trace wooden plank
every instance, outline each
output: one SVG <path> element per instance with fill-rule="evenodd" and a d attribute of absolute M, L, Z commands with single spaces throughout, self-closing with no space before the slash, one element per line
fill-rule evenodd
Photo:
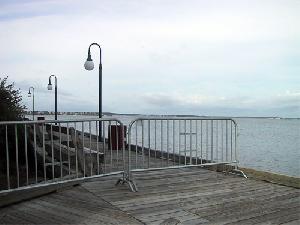
<path fill-rule="evenodd" d="M 199 192 L 205 192 L 210 191 L 219 190 L 223 188 L 230 189 L 230 191 L 225 193 L 227 194 L 226 195 L 230 194 L 230 192 L 234 193 L 235 189 L 229 188 L 231 187 L 219 187 L 216 189 L 212 188 L 208 188 L 210 187 L 204 189 L 198 188 L 197 190 L 197 186 L 195 189 L 185 189 L 181 191 L 179 190 L 172 192 L 173 191 L 168 192 L 168 191 L 161 194 L 158 189 L 155 195 L 155 192 L 149 195 L 139 195 L 135 196 L 133 195 L 131 199 L 133 201 L 138 201 L 142 202 L 143 199 L 151 198 L 157 196 L 159 197 L 165 194 L 166 195 L 172 194 L 175 195 L 179 193 L 181 194 L 183 191 L 183 193 L 192 192 L 192 193 Z M 114 202 L 113 203 L 119 206 L 121 206 L 128 203 L 127 201 L 122 199 L 122 200 Z M 253 187 L 255 191 L 256 190 L 269 188 L 262 185 L 263 186 L 249 186 L 244 189 L 249 189 L 249 187 Z M 105 199 L 110 201 L 110 199 L 106 199 L 104 196 Z M 271 188 L 267 190 L 269 191 Z"/>
<path fill-rule="evenodd" d="M 0 224 L 34 224 L 34 222 L 33 221 L 29 221 L 22 217 L 20 217 L 15 213 L 11 213 L 13 214 L 9 214 L 1 215 L 0 218 Z"/>
<path fill-rule="evenodd" d="M 166 185 L 151 186 L 151 188 L 141 188 L 139 192 L 134 194 L 127 192 L 122 192 L 122 200 L 128 198 L 143 196 L 144 197 L 149 195 L 158 194 L 169 194 L 174 192 L 193 191 L 197 191 L 214 190 L 222 188 L 230 188 L 234 190 L 238 188 L 242 189 L 246 188 L 250 186 L 255 186 L 259 189 L 260 188 L 270 187 L 268 185 L 260 184 L 251 184 L 247 185 L 246 183 L 236 183 L 235 180 L 228 179 L 226 182 L 221 183 L 218 181 L 214 181 L 208 182 L 200 180 L 196 180 L 189 182 L 188 186 L 186 182 L 180 182 L 172 184 L 167 183 Z M 110 191 L 105 191 L 101 196 L 110 201 L 114 201 L 115 199 L 119 199 L 118 193 L 120 193 L 120 191 L 116 189 Z M 91 190 L 96 193 L 97 193 L 97 190 Z"/>
<path fill-rule="evenodd" d="M 261 215 L 257 215 L 253 216 L 250 218 L 242 220 L 237 221 L 236 223 L 232 223 L 232 225 L 236 224 L 236 225 L 240 224 L 247 225 L 260 223 L 264 222 L 268 222 L 271 224 L 281 224 L 287 222 L 289 222 L 291 220 L 296 220 L 300 219 L 300 210 L 299 206 L 295 207 L 286 207 L 280 210 L 273 211 L 266 214 Z"/>
<path fill-rule="evenodd" d="M 67 189 L 26 202 L 0 209 L 0 221 L 8 221 L 8 217 L 14 222 L 41 223 L 53 223 L 57 224 L 70 223 L 99 224 L 145 224 L 160 224 L 167 221 L 178 220 L 182 224 L 196 224 L 203 223 L 216 225 L 230 223 L 234 224 L 273 223 L 291 223 L 300 219 L 298 215 L 300 206 L 300 190 L 255 180 L 247 179 L 197 168 L 182 168 L 178 169 L 140 172 L 135 177 L 140 189 L 138 193 L 131 193 L 126 185 L 114 186 L 118 176 L 104 177 L 85 183 L 78 187 Z"/>
<path fill-rule="evenodd" d="M 226 210 L 227 214 L 230 212 L 234 212 L 238 211 L 237 209 L 241 207 L 245 210 L 256 206 L 263 207 L 270 207 L 272 202 L 273 203 L 281 202 L 281 204 L 285 201 L 296 199 L 300 197 L 298 193 L 290 192 L 292 193 L 274 193 L 270 192 L 266 195 L 260 196 L 252 195 L 246 198 L 238 199 L 238 201 L 226 202 L 222 204 L 221 204 L 206 206 L 194 209 L 190 209 L 190 210 L 199 215 L 211 216 L 212 217 L 217 215 L 215 214 L 221 215 L 218 213 L 220 209 Z"/>
<path fill-rule="evenodd" d="M 55 218 L 51 217 L 47 218 L 40 209 L 36 210 L 35 209 L 33 210 L 28 206 L 32 203 L 26 201 L 26 205 L 25 203 L 18 207 L 19 208 L 12 207 L 12 212 L 9 214 L 17 216 L 19 218 L 21 218 L 26 221 L 29 221 L 30 224 L 34 224 L 53 223 L 61 224 L 63 221 L 58 218 Z"/>
<path fill-rule="evenodd" d="M 282 225 L 299 225 L 300 223 L 300 219 L 295 219 L 297 220 L 293 220 L 291 221 L 286 223 L 282 223 Z M 299 216 L 298 214 L 297 216 Z"/>
<path fill-rule="evenodd" d="M 196 197 L 194 196 L 190 196 L 184 199 L 185 201 L 183 202 L 199 202 L 204 203 L 208 201 L 219 201 L 226 198 L 233 198 L 231 197 L 240 198 L 238 199 L 243 198 L 240 196 L 244 194 L 243 193 L 239 193 L 238 195 L 232 191 L 232 193 L 227 193 L 229 192 L 224 193 L 220 193 L 212 195 L 208 195 Z M 161 207 L 170 203 L 167 201 L 161 202 L 161 201 L 157 203 L 156 202 L 152 202 L 147 204 L 143 204 L 143 203 L 138 201 L 138 198 L 136 202 L 134 205 L 124 205 L 119 204 L 118 206 L 123 208 L 122 209 L 130 210 L 134 210 L 143 208 L 144 206 L 148 208 L 153 207 L 151 208 Z M 250 193 L 251 191 L 250 186 L 249 188 L 244 190 L 245 193 L 249 191 Z M 179 199 L 174 202 L 175 203 L 179 201 L 183 204 L 182 199 Z M 269 194 L 269 191 L 271 189 L 265 189 L 264 194 L 266 190 Z M 252 187 L 252 190 L 255 190 L 255 187 Z M 160 196 L 156 196 L 159 198 L 160 198 Z M 155 196 L 154 194 L 153 199 Z"/>
<path fill-rule="evenodd" d="M 237 196 L 235 195 L 231 198 L 225 195 L 220 195 L 216 197 L 212 196 L 208 196 L 204 198 L 193 198 L 185 199 L 185 201 L 180 200 L 172 201 L 168 201 L 163 203 L 142 205 L 136 204 L 133 206 L 131 205 L 126 207 L 122 207 L 122 209 L 127 211 L 135 215 L 137 214 L 141 214 L 145 213 L 158 211 L 166 209 L 171 209 L 180 206 L 180 208 L 194 212 L 202 208 L 213 207 L 215 207 L 222 204 L 225 205 L 229 204 L 232 202 L 238 202 L 247 200 L 250 196 L 250 198 L 254 197 L 253 195 L 250 191 L 250 193 L 246 193 L 242 196 L 238 195 Z M 267 191 L 265 191 L 261 193 L 264 195 L 267 193 L 271 196 L 274 194 Z M 257 195 L 255 197 L 259 197 L 262 195 Z"/>
<path fill-rule="evenodd" d="M 71 216 L 67 213 L 61 209 L 60 205 L 55 205 L 53 208 L 49 207 L 45 207 L 39 204 L 38 205 L 39 200 L 32 200 L 34 201 L 27 202 L 25 208 L 26 206 L 26 210 L 23 211 L 22 217 L 26 217 L 29 215 L 33 216 L 32 217 L 31 221 L 37 222 L 42 224 L 43 223 L 63 223 L 61 224 L 68 223 L 76 223 L 76 221 L 80 220 L 80 217 Z"/>
<path fill-rule="evenodd" d="M 140 192 L 132 194 L 128 189 L 124 189 L 125 191 L 121 194 L 122 200 L 128 198 L 143 196 L 143 197 L 154 194 L 158 194 L 169 193 L 179 191 L 185 191 L 194 189 L 195 191 L 198 190 L 203 190 L 212 189 L 218 187 L 220 188 L 220 185 L 224 185 L 216 181 L 213 183 L 200 180 L 197 179 L 188 183 L 190 184 L 188 186 L 186 182 L 178 182 L 176 185 L 176 182 L 171 184 L 167 183 L 164 185 L 160 185 L 152 186 L 148 188 L 140 188 Z M 92 191 L 96 194 L 99 192 L 100 195 L 106 199 L 110 201 L 114 201 L 120 199 L 118 194 L 121 191 L 117 188 L 112 189 L 108 190 L 90 189 Z M 228 183 L 232 180 L 228 179 Z"/>
<path fill-rule="evenodd" d="M 248 208 L 246 204 L 240 205 L 239 210 L 233 210 L 226 208 L 217 210 L 215 214 L 207 216 L 206 215 L 202 216 L 211 222 L 218 224 L 225 224 L 229 223 L 238 225 L 239 224 L 254 224 L 262 221 L 263 218 L 266 222 L 268 220 L 265 218 L 271 218 L 282 213 L 282 217 L 294 212 L 292 212 L 293 208 L 296 204 L 294 202 L 290 203 L 286 203 L 283 205 L 278 201 L 276 206 L 271 208 L 266 208 L 267 205 L 261 207 L 259 204 L 250 206 Z M 256 221 L 256 218 L 261 218 L 261 221 Z"/>
<path fill-rule="evenodd" d="M 182 210 L 179 210 L 175 211 L 169 211 L 171 212 L 166 211 L 166 213 L 154 216 L 145 217 L 137 216 L 137 218 L 143 222 L 147 223 L 156 224 L 158 223 L 159 224 L 165 220 L 170 218 L 174 218 L 180 221 L 181 222 L 188 220 L 195 219 L 199 220 L 199 222 L 207 222 L 207 220 L 203 219 L 202 219 L 196 215 L 190 213 Z"/>

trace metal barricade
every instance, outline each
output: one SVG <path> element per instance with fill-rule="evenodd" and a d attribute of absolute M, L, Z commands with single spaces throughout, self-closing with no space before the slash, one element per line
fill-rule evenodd
<path fill-rule="evenodd" d="M 234 120 L 225 118 L 211 118 L 189 117 L 143 117 L 135 120 L 130 123 L 128 130 L 128 163 L 127 168 L 129 180 L 132 180 L 131 172 L 136 171 L 193 166 L 202 166 L 224 164 L 234 164 L 236 169 L 238 164 L 237 155 L 237 124 Z"/>
<path fill-rule="evenodd" d="M 78 181 L 114 174 L 123 174 L 121 181 L 125 181 L 124 176 L 125 160 L 125 147 L 124 139 L 116 138 L 117 142 L 113 145 L 109 145 L 108 141 L 114 139 L 109 136 L 111 126 L 117 126 L 122 128 L 116 130 L 115 135 L 118 137 L 124 137 L 117 132 L 125 133 L 123 124 L 119 120 L 115 119 L 102 118 L 102 119 L 35 121 L 22 121 L 0 122 L 0 146 L 1 178 L 0 193 L 9 192 L 21 189 L 48 185 L 59 182 Z"/>
<path fill-rule="evenodd" d="M 173 168 L 227 164 L 233 164 L 237 170 L 237 124 L 233 119 L 219 118 L 181 117 L 144 117 L 133 120 L 128 126 L 127 145 L 125 141 L 125 127 L 119 119 L 110 118 L 77 120 L 23 121 L 0 122 L 0 194 L 19 190 L 70 182 L 80 182 L 90 179 L 110 175 L 121 174 L 122 176 L 116 183 L 126 183 L 133 192 L 138 190 L 132 179 L 132 172 L 157 169 Z"/>

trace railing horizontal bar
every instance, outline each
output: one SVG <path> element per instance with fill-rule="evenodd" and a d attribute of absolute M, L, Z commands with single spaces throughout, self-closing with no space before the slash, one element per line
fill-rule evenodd
<path fill-rule="evenodd" d="M 180 168 L 195 167 L 203 167 L 207 166 L 222 165 L 227 165 L 236 163 L 235 161 L 233 162 L 226 162 L 210 163 L 200 164 L 194 165 L 196 164 L 190 164 L 174 166 L 164 167 L 156 167 L 144 169 L 133 169 L 130 171 L 135 172 L 152 171 L 159 170 L 176 169 Z"/>
<path fill-rule="evenodd" d="M 181 132 L 180 135 L 197 135 L 197 133 L 190 133 L 188 132 L 184 133 L 186 132 Z"/>
<path fill-rule="evenodd" d="M 96 118 L 94 119 L 83 119 L 77 120 L 79 119 L 73 120 L 46 120 L 28 121 L 4 121 L 0 122 L 0 125 L 7 125 L 24 124 L 39 124 L 56 123 L 60 123 L 77 122 L 82 122 L 99 121 L 116 121 L 121 123 L 121 121 L 119 119 L 115 118 Z"/>

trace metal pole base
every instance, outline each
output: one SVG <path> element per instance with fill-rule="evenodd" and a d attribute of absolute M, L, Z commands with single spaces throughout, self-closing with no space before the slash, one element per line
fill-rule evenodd
<path fill-rule="evenodd" d="M 138 190 L 137 186 L 133 180 L 130 180 L 127 174 L 123 174 L 123 177 L 118 179 L 118 180 L 115 185 L 118 186 L 120 184 L 126 184 L 128 185 L 130 190 L 133 192 L 138 192 Z"/>
<path fill-rule="evenodd" d="M 248 178 L 246 174 L 242 171 L 238 169 L 234 169 L 233 171 L 232 169 L 232 173 L 239 175 L 245 178 Z"/>

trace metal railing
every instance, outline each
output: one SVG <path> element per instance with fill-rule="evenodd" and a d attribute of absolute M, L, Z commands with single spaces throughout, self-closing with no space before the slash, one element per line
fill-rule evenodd
<path fill-rule="evenodd" d="M 45 186 L 52 184 L 82 181 L 93 178 L 116 174 L 123 174 L 117 183 L 127 183 L 133 192 L 138 190 L 132 179 L 132 172 L 157 169 L 174 168 L 228 164 L 233 164 L 237 170 L 237 124 L 233 119 L 219 118 L 181 117 L 144 117 L 136 119 L 129 124 L 126 144 L 126 127 L 117 119 L 112 118 L 72 120 L 26 121 L 0 122 L 0 194 L 26 188 Z M 243 174 L 241 171 L 235 170 Z"/>
<path fill-rule="evenodd" d="M 0 193 L 38 186 L 42 186 L 59 182 L 65 182 L 77 180 L 82 180 L 107 175 L 123 173 L 124 178 L 125 159 L 125 147 L 124 138 L 125 132 L 123 124 L 118 119 L 104 119 L 67 120 L 37 121 L 26 121 L 0 122 L 0 160 L 1 164 Z"/>
<path fill-rule="evenodd" d="M 225 164 L 233 164 L 237 169 L 237 124 L 234 120 L 225 118 L 210 118 L 188 117 L 143 117 L 135 120 L 130 123 L 128 130 L 128 143 L 129 147 L 127 171 L 129 175 L 129 179 L 132 180 L 131 172 L 136 171 L 179 167 L 212 165 Z"/>

